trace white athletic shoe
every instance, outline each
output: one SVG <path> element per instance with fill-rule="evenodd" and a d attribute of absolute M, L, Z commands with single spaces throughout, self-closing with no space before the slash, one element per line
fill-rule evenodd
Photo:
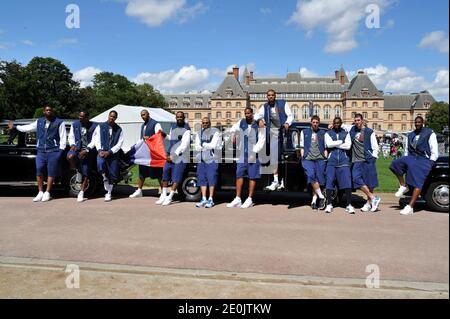
<path fill-rule="evenodd" d="M 370 211 L 372 212 L 376 212 L 378 210 L 380 202 L 381 202 L 381 198 L 378 196 L 376 196 L 372 201 L 371 205 L 372 207 Z"/>
<path fill-rule="evenodd" d="M 247 198 L 243 204 L 242 204 L 240 208 L 242 209 L 246 209 L 254 206 L 252 199 L 250 197 L 248 198 Z"/>
<path fill-rule="evenodd" d="M 45 192 L 43 195 L 42 200 L 40 201 L 44 202 L 47 202 L 51 200 L 52 199 L 49 192 Z"/>
<path fill-rule="evenodd" d="M 155 203 L 157 205 L 162 205 L 164 203 L 165 199 L 168 196 L 165 194 L 161 194 L 159 198 Z"/>
<path fill-rule="evenodd" d="M 170 196 L 166 196 L 166 199 L 165 197 L 163 204 L 162 202 L 162 206 L 166 206 L 170 205 L 173 201 L 171 197 Z"/>
<path fill-rule="evenodd" d="M 284 180 L 282 180 L 280 184 L 277 188 L 276 190 L 279 191 L 281 191 L 285 189 L 284 182 Z"/>
<path fill-rule="evenodd" d="M 370 211 L 372 206 L 371 205 L 371 204 L 366 202 L 365 204 L 361 209 L 362 212 L 368 212 Z"/>
<path fill-rule="evenodd" d="M 272 184 L 266 187 L 265 190 L 269 191 L 273 191 L 277 190 L 277 188 L 281 185 L 278 182 L 274 181 L 273 180 Z"/>
<path fill-rule="evenodd" d="M 410 215 L 414 214 L 413 208 L 411 206 L 407 205 L 400 211 L 401 216 L 402 215 Z"/>
<path fill-rule="evenodd" d="M 44 193 L 45 192 L 39 192 L 37 196 L 33 199 L 33 202 L 40 202 L 42 200 Z"/>
<path fill-rule="evenodd" d="M 227 208 L 230 208 L 241 207 L 242 203 L 242 200 L 240 198 L 236 197 L 231 203 L 227 204 Z"/>
<path fill-rule="evenodd" d="M 141 189 L 137 189 L 134 193 L 129 196 L 129 198 L 138 198 L 143 197 L 142 191 Z"/>
<path fill-rule="evenodd" d="M 402 186 L 400 186 L 398 190 L 395 194 L 395 197 L 399 198 L 403 197 L 405 193 L 409 191 L 408 187 Z"/>
<path fill-rule="evenodd" d="M 325 213 L 332 213 L 333 211 L 333 206 L 330 204 L 326 206 Z"/>
<path fill-rule="evenodd" d="M 108 192 L 105 196 L 105 197 L 104 201 L 107 202 L 113 201 L 112 200 L 112 195 L 109 193 Z"/>
<path fill-rule="evenodd" d="M 87 200 L 87 198 L 84 198 L 84 192 L 82 191 L 80 191 L 77 197 L 77 202 L 83 202 Z"/>
<path fill-rule="evenodd" d="M 350 214 L 355 214 L 355 210 L 353 206 L 352 205 L 348 205 L 345 210 Z"/>

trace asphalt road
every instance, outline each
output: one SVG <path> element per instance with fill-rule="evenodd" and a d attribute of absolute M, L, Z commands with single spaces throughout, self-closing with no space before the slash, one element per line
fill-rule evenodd
<path fill-rule="evenodd" d="M 380 268 L 380 279 L 449 284 L 449 214 L 434 213 L 423 210 L 412 216 L 399 216 L 397 204 L 383 204 L 379 213 L 359 213 L 352 215 L 346 214 L 343 208 L 337 208 L 331 216 L 321 212 L 313 212 L 299 200 L 297 204 L 289 206 L 279 199 L 273 204 L 262 204 L 247 210 L 226 208 L 225 203 L 221 203 L 211 210 L 194 208 L 193 203 L 177 203 L 165 208 L 154 205 L 155 197 L 148 197 L 132 200 L 125 197 L 131 189 L 122 187 L 121 191 L 116 192 L 116 200 L 106 204 L 101 197 L 79 204 L 70 198 L 58 198 L 46 203 L 31 203 L 35 191 L 9 191 L 0 198 L 0 257 L 28 257 L 44 259 L 180 269 L 203 270 L 280 275 L 312 276 L 338 278 L 367 278 L 366 266 L 374 264 Z M 259 201 L 268 200 L 263 196 L 258 196 Z M 223 201 L 232 197 L 224 196 Z"/>

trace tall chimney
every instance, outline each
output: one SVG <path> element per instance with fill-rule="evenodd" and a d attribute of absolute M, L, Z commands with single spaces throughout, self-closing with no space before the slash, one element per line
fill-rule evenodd
<path fill-rule="evenodd" d="M 345 77 L 342 73 L 340 76 L 340 84 L 343 85 L 345 84 Z"/>
<path fill-rule="evenodd" d="M 250 81 L 254 81 L 254 73 L 252 70 L 250 73 Z"/>
<path fill-rule="evenodd" d="M 233 73 L 237 81 L 238 80 L 239 82 L 239 67 L 233 67 Z"/>
<path fill-rule="evenodd" d="M 250 75 L 246 75 L 245 82 L 246 85 L 249 85 L 250 83 Z"/>
<path fill-rule="evenodd" d="M 335 72 L 335 77 L 338 81 L 339 79 L 339 72 L 337 69 Z"/>

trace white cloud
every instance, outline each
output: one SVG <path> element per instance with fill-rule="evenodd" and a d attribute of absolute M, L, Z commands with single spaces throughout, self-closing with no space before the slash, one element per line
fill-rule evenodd
<path fill-rule="evenodd" d="M 328 40 L 324 50 L 328 53 L 341 53 L 351 51 L 359 45 L 355 38 L 360 25 L 367 15 L 366 8 L 369 4 L 377 4 L 381 11 L 388 6 L 391 0 L 342 0 L 338 1 L 332 0 L 312 0 L 308 1 L 298 0 L 296 10 L 290 18 L 288 23 L 296 24 L 306 30 L 307 39 L 311 37 L 315 29 L 324 30 L 328 36 Z"/>
<path fill-rule="evenodd" d="M 91 66 L 90 66 L 78 71 L 73 75 L 73 79 L 78 82 L 80 83 L 80 87 L 84 88 L 88 86 L 91 86 L 95 75 L 103 71 L 99 69 Z"/>
<path fill-rule="evenodd" d="M 161 25 L 166 21 L 176 18 L 181 24 L 193 18 L 198 14 L 206 12 L 207 8 L 201 1 L 192 6 L 187 6 L 186 0 L 125 0 L 129 3 L 126 8 L 126 14 L 132 17 L 136 17 L 142 22 L 151 27 L 157 27 Z"/>
<path fill-rule="evenodd" d="M 437 50 L 442 53 L 449 53 L 449 38 L 447 34 L 443 31 L 434 31 L 424 36 L 421 41 L 419 45 L 420 48 L 429 48 Z"/>
<path fill-rule="evenodd" d="M 272 13 L 272 10 L 269 8 L 260 8 L 260 13 L 264 15 L 268 15 Z"/>
<path fill-rule="evenodd" d="M 65 46 L 74 46 L 78 44 L 79 42 L 77 38 L 61 38 L 53 45 L 51 46 L 57 48 Z"/>
<path fill-rule="evenodd" d="M 146 72 L 138 74 L 133 81 L 139 84 L 148 83 L 154 86 L 154 87 L 162 92 L 169 93 L 182 92 L 192 90 L 212 89 L 208 82 L 210 75 L 210 71 L 207 69 L 198 69 L 193 65 L 183 67 L 179 70 L 169 70 L 156 73 L 152 73 Z M 217 87 L 212 88 L 216 89 Z"/>
<path fill-rule="evenodd" d="M 439 70 L 433 74 L 434 80 L 428 80 L 423 76 L 406 67 L 398 67 L 391 70 L 385 66 L 380 64 L 374 67 L 369 67 L 364 69 L 365 72 L 379 89 L 388 92 L 403 94 L 407 94 L 427 90 L 438 100 L 449 100 L 449 69 L 443 69 Z M 351 72 L 350 76 L 354 76 L 357 72 Z"/>
<path fill-rule="evenodd" d="M 35 44 L 33 41 L 29 40 L 22 40 L 21 43 L 28 46 L 34 46 Z"/>
<path fill-rule="evenodd" d="M 316 77 L 319 75 L 313 71 L 310 70 L 304 67 L 301 67 L 300 69 L 300 73 L 302 77 Z"/>

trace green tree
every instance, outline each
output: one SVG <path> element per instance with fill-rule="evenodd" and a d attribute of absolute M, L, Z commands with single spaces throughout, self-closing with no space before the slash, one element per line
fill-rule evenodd
<path fill-rule="evenodd" d="M 430 108 L 429 112 L 427 114 L 426 118 L 428 126 L 436 132 L 441 133 L 444 127 L 449 125 L 449 104 L 441 101 L 442 102 L 437 102 L 433 104 Z"/>
<path fill-rule="evenodd" d="M 165 108 L 169 107 L 164 97 L 162 96 L 158 90 L 154 90 L 153 86 L 149 84 L 145 83 L 146 84 L 137 85 L 136 88 L 138 94 L 138 98 L 139 102 L 138 105 L 146 107 L 157 107 Z"/>

